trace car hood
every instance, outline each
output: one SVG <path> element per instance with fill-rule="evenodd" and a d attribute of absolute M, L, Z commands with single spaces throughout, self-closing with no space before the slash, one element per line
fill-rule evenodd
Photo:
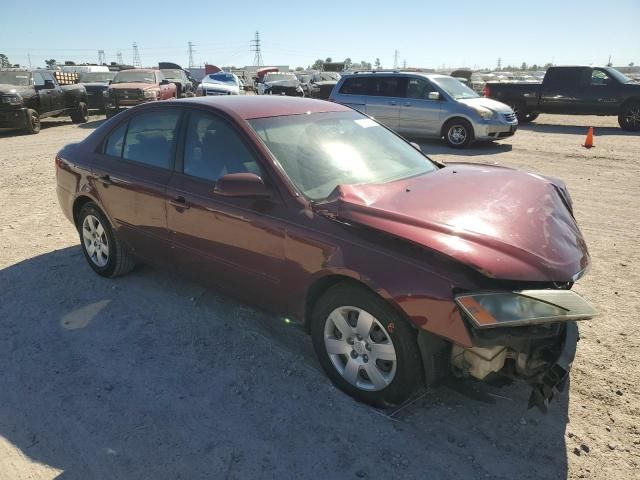
<path fill-rule="evenodd" d="M 87 89 L 109 88 L 109 85 L 107 82 L 88 82 L 86 83 L 80 83 L 80 85 L 82 85 Z"/>
<path fill-rule="evenodd" d="M 277 86 L 282 87 L 297 87 L 301 83 L 297 80 L 276 80 L 278 81 L 264 82 L 265 87 L 269 87 Z"/>
<path fill-rule="evenodd" d="M 201 87 L 204 89 L 208 88 L 229 91 L 235 91 L 239 90 L 239 86 L 235 85 L 220 83 L 201 83 Z"/>
<path fill-rule="evenodd" d="M 565 282 L 574 280 L 585 271 L 590 262 L 587 247 L 570 209 L 571 201 L 565 186 L 561 181 L 507 168 L 474 164 L 450 164 L 440 170 L 408 179 L 384 184 L 350 185 L 338 186 L 326 202 L 316 205 L 331 218 L 362 225 L 388 233 L 439 252 L 467 265 L 490 278 L 521 281 Z"/>
<path fill-rule="evenodd" d="M 460 102 L 472 107 L 484 107 L 499 113 L 512 113 L 512 109 L 507 105 L 503 103 L 489 98 L 481 97 L 476 98 L 464 99 L 457 100 Z"/>
<path fill-rule="evenodd" d="M 0 84 L 0 93 L 5 95 L 10 94 L 20 94 L 34 91 L 33 90 L 33 87 L 25 86 L 19 86 L 8 84 Z"/>
<path fill-rule="evenodd" d="M 123 83 L 111 84 L 108 88 L 117 89 L 138 89 L 145 90 L 159 87 L 157 84 L 153 84 L 141 83 L 131 82 L 133 83 Z"/>

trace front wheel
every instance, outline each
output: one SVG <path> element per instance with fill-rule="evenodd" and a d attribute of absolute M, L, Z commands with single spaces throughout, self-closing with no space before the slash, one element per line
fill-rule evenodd
<path fill-rule="evenodd" d="M 135 264 L 134 260 L 125 250 L 115 235 L 108 220 L 95 203 L 89 202 L 82 207 L 78 219 L 78 229 L 80 236 L 80 240 L 85 258 L 93 270 L 100 275 L 106 277 L 116 277 L 125 274 L 132 270 Z"/>
<path fill-rule="evenodd" d="M 25 128 L 25 132 L 29 134 L 36 134 L 40 132 L 41 128 L 40 118 L 38 112 L 30 108 L 27 112 L 26 124 Z"/>
<path fill-rule="evenodd" d="M 618 117 L 618 121 L 621 128 L 625 130 L 632 131 L 640 131 L 640 103 L 632 103 L 623 107 L 620 112 Z"/>
<path fill-rule="evenodd" d="M 75 111 L 71 114 L 71 118 L 73 123 L 86 123 L 88 120 L 88 110 L 86 102 L 79 102 L 77 107 Z"/>
<path fill-rule="evenodd" d="M 384 300 L 363 287 L 349 283 L 340 283 L 330 288 L 317 302 L 312 314 L 311 332 L 314 349 L 325 372 L 336 386 L 356 399 L 375 406 L 387 406 L 399 404 L 408 399 L 422 381 L 422 368 L 416 333 Z"/>
<path fill-rule="evenodd" d="M 473 142 L 474 136 L 473 128 L 468 120 L 462 119 L 452 119 L 446 123 L 443 129 L 443 136 L 447 145 L 453 148 L 465 148 Z"/>
<path fill-rule="evenodd" d="M 520 124 L 524 124 L 529 123 L 533 121 L 538 117 L 539 113 L 529 111 L 524 102 L 515 100 L 510 102 L 509 101 L 509 105 L 516 115 L 517 119 Z"/>

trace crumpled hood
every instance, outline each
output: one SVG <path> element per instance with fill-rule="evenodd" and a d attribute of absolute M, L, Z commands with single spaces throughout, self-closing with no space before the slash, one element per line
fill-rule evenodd
<path fill-rule="evenodd" d="M 20 94 L 33 91 L 33 87 L 23 86 L 19 86 L 8 84 L 0 84 L 0 95 Z"/>
<path fill-rule="evenodd" d="M 564 185 L 561 181 L 507 168 L 476 164 L 450 164 L 445 168 L 409 179 L 384 184 L 346 185 L 337 187 L 329 199 L 318 206 L 340 219 L 374 228 L 442 253 L 473 268 L 486 276 L 505 280 L 571 282 L 590 262 L 586 244 L 568 207 L 571 201 Z"/>
<path fill-rule="evenodd" d="M 236 85 L 227 84 L 221 83 L 208 83 L 202 82 L 201 85 L 202 89 L 207 89 L 207 88 L 219 90 L 226 91 L 234 92 L 239 91 L 239 87 Z"/>
<path fill-rule="evenodd" d="M 265 87 L 272 87 L 276 86 L 283 87 L 297 87 L 301 83 L 296 79 L 292 80 L 279 80 L 275 81 L 267 82 L 264 83 Z"/>
<path fill-rule="evenodd" d="M 513 113 L 512 109 L 507 105 L 503 103 L 489 98 L 483 97 L 479 97 L 477 98 L 463 99 L 457 100 L 460 102 L 472 107 L 478 107 L 476 106 L 484 107 L 499 113 Z"/>

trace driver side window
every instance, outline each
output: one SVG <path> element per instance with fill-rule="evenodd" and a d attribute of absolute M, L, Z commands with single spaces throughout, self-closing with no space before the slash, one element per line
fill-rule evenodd
<path fill-rule="evenodd" d="M 40 87 L 40 88 L 44 87 L 44 78 L 40 72 L 34 72 L 33 76 L 35 85 L 36 87 Z"/>
<path fill-rule="evenodd" d="M 406 97 L 408 98 L 421 99 L 428 99 L 429 92 L 435 92 L 437 91 L 427 80 L 419 78 L 409 78 Z"/>
<path fill-rule="evenodd" d="M 610 77 L 604 72 L 600 70 L 593 70 L 592 72 L 591 81 L 591 85 L 594 86 L 606 85 L 609 83 Z"/>

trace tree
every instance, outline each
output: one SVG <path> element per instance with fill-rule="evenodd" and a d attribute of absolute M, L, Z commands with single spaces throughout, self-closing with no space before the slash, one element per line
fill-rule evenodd
<path fill-rule="evenodd" d="M 537 64 L 533 64 L 532 66 L 531 64 L 530 70 L 535 71 L 539 70 L 540 69 L 538 65 Z"/>
<path fill-rule="evenodd" d="M 375 69 L 378 70 L 382 69 L 382 65 L 380 59 L 378 58 L 376 58 L 375 63 Z"/>
<path fill-rule="evenodd" d="M 522 62 L 520 69 L 523 70 L 527 70 L 528 68 L 528 67 L 526 62 Z"/>
<path fill-rule="evenodd" d="M 48 59 L 50 60 L 45 60 L 45 64 L 46 64 L 48 69 L 52 69 L 55 68 L 56 64 L 57 63 L 55 59 Z"/>
<path fill-rule="evenodd" d="M 634 67 L 635 63 L 634 65 L 634 62 L 631 62 L 627 65 L 631 68 Z"/>
<path fill-rule="evenodd" d="M 303 67 L 299 66 L 295 68 L 295 71 L 303 71 L 304 69 Z"/>
<path fill-rule="evenodd" d="M 554 65 L 551 63 L 546 63 L 544 66 L 544 70 L 546 70 L 550 67 Z"/>
<path fill-rule="evenodd" d="M 332 58 L 331 57 L 327 57 L 325 61 L 325 63 L 330 63 L 332 62 Z"/>
<path fill-rule="evenodd" d="M 344 61 L 344 68 L 345 70 L 349 69 L 352 65 L 352 61 L 351 58 L 347 57 Z"/>
<path fill-rule="evenodd" d="M 363 70 L 371 70 L 372 68 L 372 64 L 369 62 L 364 61 L 366 60 L 361 60 L 360 65 L 360 69 Z"/>
<path fill-rule="evenodd" d="M 11 64 L 7 56 L 3 54 L 0 54 L 0 67 L 5 68 L 7 68 L 11 66 Z"/>
<path fill-rule="evenodd" d="M 322 70 L 322 68 L 325 62 L 321 59 L 317 59 L 311 68 L 315 70 Z"/>

